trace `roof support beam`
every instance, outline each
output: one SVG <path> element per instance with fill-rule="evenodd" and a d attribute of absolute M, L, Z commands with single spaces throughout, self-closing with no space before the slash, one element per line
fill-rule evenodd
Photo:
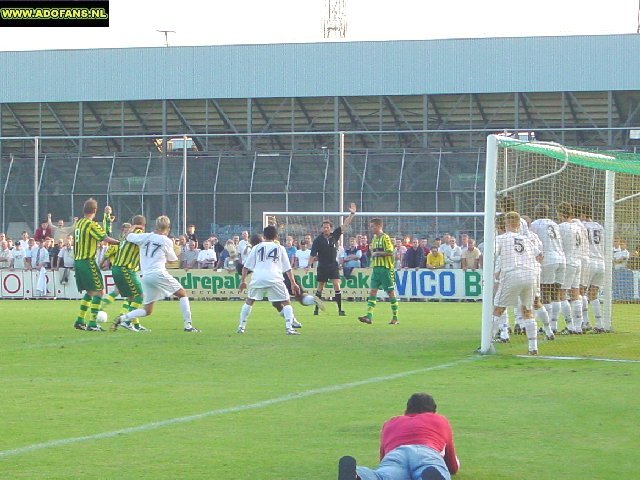
<path fill-rule="evenodd" d="M 192 136 L 192 140 L 200 152 L 204 150 L 202 142 L 197 138 L 197 134 L 196 132 L 184 116 L 176 104 L 173 100 L 169 100 L 169 104 L 172 108 L 178 117 L 182 124 Z"/>
<path fill-rule="evenodd" d="M 441 114 L 438 107 L 433 99 L 433 95 L 428 95 L 428 101 L 432 108 L 435 114 L 438 121 L 438 126 L 443 127 L 445 123 Z M 444 133 L 443 137 L 446 141 L 450 147 L 453 147 L 453 142 L 449 133 Z"/>
<path fill-rule="evenodd" d="M 236 134 L 240 134 L 240 133 L 231 120 L 226 114 L 220 104 L 214 99 L 209 100 L 216 110 L 218 114 L 227 128 Z M 246 140 L 238 136 L 233 136 L 234 140 L 238 143 L 240 147 L 246 150 L 248 149 L 248 146 Z"/>
<path fill-rule="evenodd" d="M 389 109 L 394 119 L 395 123 L 401 130 L 403 126 L 408 130 L 414 130 L 411 124 L 410 124 L 401 110 L 392 100 L 388 95 L 383 97 L 385 103 Z M 420 145 L 421 141 L 420 135 L 413 133 L 418 145 Z M 402 135 L 402 137 L 408 146 L 412 143 Z"/>
<path fill-rule="evenodd" d="M 47 108 L 54 118 L 59 126 L 66 136 L 71 137 L 71 135 L 57 113 L 54 109 L 49 103 L 45 103 L 45 104 Z M 74 144 L 77 149 L 78 147 L 78 142 L 75 140 L 71 138 L 67 139 Z"/>
<path fill-rule="evenodd" d="M 262 130 L 263 133 L 268 132 L 273 119 L 277 114 L 279 110 L 275 112 L 271 118 L 268 117 L 257 99 L 253 99 L 253 103 L 263 119 L 266 124 Z M 286 150 L 282 142 L 278 136 L 268 136 L 269 139 L 272 145 L 272 147 L 275 142 L 280 150 Z"/>
<path fill-rule="evenodd" d="M 99 123 L 98 127 L 94 133 L 95 136 L 102 130 L 106 122 L 96 110 L 89 101 L 84 103 L 84 104 Z M 116 151 L 121 150 L 121 147 L 115 139 L 111 138 L 106 138 L 107 149 L 109 149 L 109 145 L 110 141 L 113 146 L 114 146 Z M 87 145 L 91 139 L 87 139 Z"/>

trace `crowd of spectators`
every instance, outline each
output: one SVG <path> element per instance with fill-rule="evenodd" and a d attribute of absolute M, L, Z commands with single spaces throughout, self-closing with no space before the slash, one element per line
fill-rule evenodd
<path fill-rule="evenodd" d="M 63 219 L 53 223 L 50 215 L 34 231 L 33 236 L 26 231 L 15 241 L 0 232 L 0 269 L 17 270 L 39 270 L 43 268 L 61 272 L 61 282 L 68 282 L 69 270 L 73 269 L 73 226 L 65 226 Z M 475 270 L 481 269 L 483 245 L 479 245 L 466 234 L 460 234 L 459 241 L 452 235 L 447 233 L 432 240 L 415 236 L 391 237 L 395 246 L 394 259 L 396 269 L 452 269 Z M 174 237 L 174 249 L 179 261 L 166 264 L 169 269 L 209 269 L 228 272 L 241 271 L 243 261 L 251 250 L 248 230 L 223 241 L 213 234 L 201 243 L 196 233 L 194 225 L 190 225 L 185 233 Z M 370 262 L 369 239 L 366 233 L 344 238 L 347 247 L 339 245 L 338 261 L 345 277 L 350 278 L 354 269 L 368 267 Z M 293 268 L 307 269 L 314 237 L 308 234 L 297 238 L 289 236 L 282 240 Z M 638 251 L 630 253 L 624 240 L 617 237 L 614 241 L 613 263 L 615 268 L 624 268 L 627 264 L 640 256 Z M 109 260 L 105 258 L 108 245 L 98 247 L 96 262 L 106 269 L 110 268 Z"/>

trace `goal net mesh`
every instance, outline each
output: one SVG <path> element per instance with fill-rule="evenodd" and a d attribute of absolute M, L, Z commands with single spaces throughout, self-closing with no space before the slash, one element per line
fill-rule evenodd
<path fill-rule="evenodd" d="M 567 229 L 561 224 L 568 219 L 558 217 L 558 206 L 569 204 L 585 228 L 582 235 L 573 241 L 579 243 L 588 243 L 589 248 L 575 247 L 582 259 L 579 296 L 571 295 L 572 290 L 550 280 L 551 276 L 542 273 L 546 267 L 544 257 L 540 274 L 557 289 L 544 285 L 540 290 L 542 308 L 548 312 L 535 312 L 538 355 L 561 356 L 583 356 L 628 359 L 640 359 L 640 351 L 634 346 L 640 339 L 640 325 L 638 321 L 640 265 L 638 250 L 640 245 L 640 155 L 626 153 L 580 150 L 539 142 L 523 142 L 505 137 L 497 137 L 497 153 L 493 160 L 488 157 L 487 161 L 495 161 L 495 192 L 488 192 L 495 200 L 496 223 L 485 220 L 488 225 L 501 224 L 499 217 L 508 210 L 515 210 L 529 223 L 539 218 L 555 221 L 559 228 L 549 230 L 548 223 L 542 221 L 528 230 L 543 235 L 566 235 Z M 507 307 L 507 316 L 498 321 L 487 318 L 487 310 L 483 309 L 483 347 L 486 343 L 486 324 L 493 321 L 491 340 L 497 353 L 527 354 L 532 347 L 524 326 L 521 307 Z M 605 272 L 599 278 L 593 273 L 600 270 L 598 256 Z M 504 321 L 508 324 L 509 342 L 503 342 L 506 338 Z M 543 204 L 549 207 L 548 215 L 540 214 Z M 554 335 L 545 332 L 547 318 Z M 547 261 L 554 256 L 547 252 Z"/>

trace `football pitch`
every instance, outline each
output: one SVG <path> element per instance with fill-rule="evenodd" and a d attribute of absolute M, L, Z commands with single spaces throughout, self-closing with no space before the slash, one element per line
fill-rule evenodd
<path fill-rule="evenodd" d="M 362 464 L 372 466 L 378 463 L 378 437 L 381 424 L 392 416 L 402 414 L 409 395 L 421 391 L 430 392 L 453 427 L 461 468 L 458 480 L 530 479 L 536 480 L 636 478 L 639 435 L 640 362 L 532 358 L 514 355 L 527 352 L 525 343 L 500 350 L 497 355 L 478 356 L 481 304 L 401 302 L 400 325 L 391 326 L 389 304 L 379 303 L 373 326 L 357 322 L 365 307 L 362 303 L 346 303 L 347 317 L 338 317 L 333 303 L 319 316 L 312 316 L 312 309 L 295 304 L 296 317 L 302 322 L 301 336 L 286 336 L 283 321 L 266 301 L 255 305 L 245 335 L 235 334 L 241 302 L 192 302 L 194 325 L 203 331 L 197 335 L 183 332 L 178 302 L 158 302 L 153 316 L 142 320 L 151 333 L 77 331 L 72 328 L 78 301 L 1 301 L 0 310 L 4 328 L 0 343 L 0 479 L 190 479 L 327 480 L 336 478 L 339 456 L 351 454 Z M 107 310 L 111 318 L 117 313 L 116 305 Z M 625 340 L 613 334 L 614 344 Z"/>

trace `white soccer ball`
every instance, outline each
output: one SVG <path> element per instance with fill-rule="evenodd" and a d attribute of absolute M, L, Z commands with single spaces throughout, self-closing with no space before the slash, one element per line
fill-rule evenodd
<path fill-rule="evenodd" d="M 306 294 L 305 295 L 304 294 L 300 300 L 300 303 L 305 306 L 310 306 L 315 304 L 314 298 L 312 295 Z"/>
<path fill-rule="evenodd" d="M 108 321 L 108 317 L 107 313 L 103 311 L 99 311 L 96 316 L 96 321 L 100 323 L 105 323 Z"/>

